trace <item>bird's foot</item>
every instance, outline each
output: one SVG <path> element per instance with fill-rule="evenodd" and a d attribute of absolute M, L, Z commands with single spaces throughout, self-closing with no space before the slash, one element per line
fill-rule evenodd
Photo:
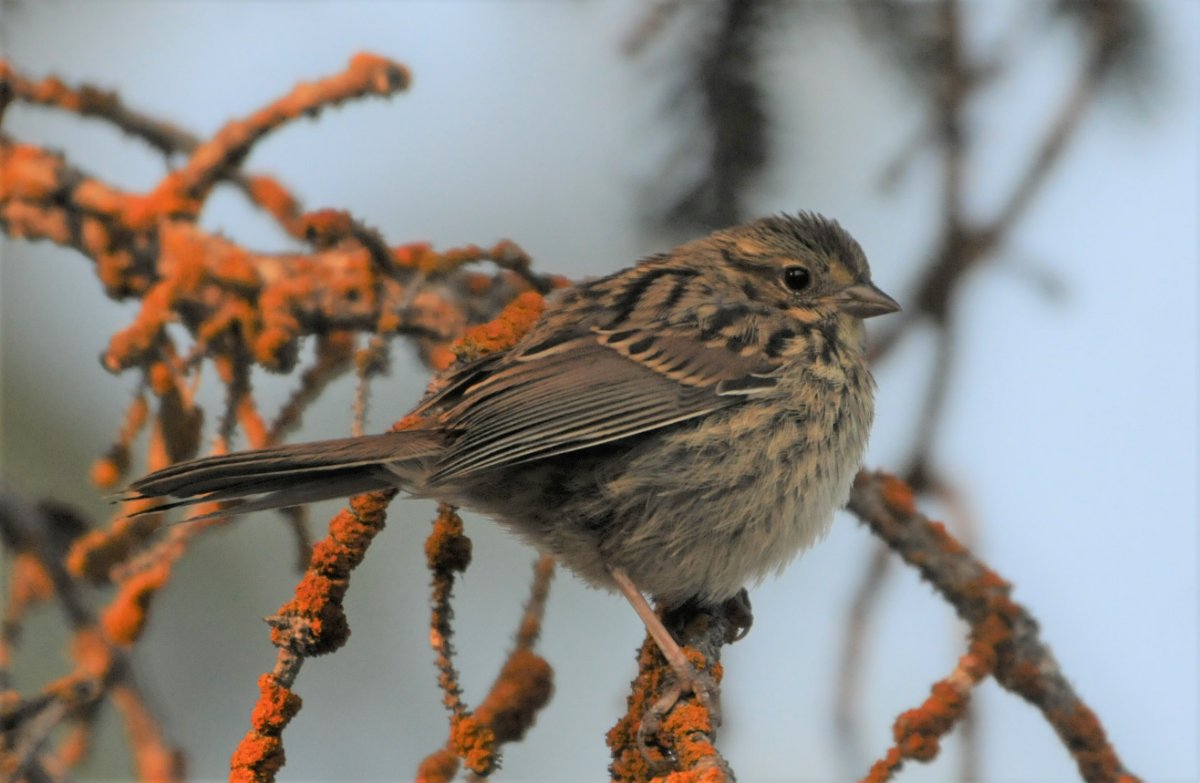
<path fill-rule="evenodd" d="M 675 674 L 675 678 L 647 710 L 640 723 L 638 731 L 638 743 L 644 757 L 653 763 L 647 740 L 660 732 L 664 719 L 686 694 L 692 694 L 708 715 L 708 725 L 704 730 L 710 732 L 720 725 L 721 719 L 718 685 L 711 672 L 698 670 L 665 623 L 687 625 L 687 617 L 699 617 L 705 624 L 715 616 L 710 610 L 697 615 L 693 605 L 687 604 L 667 612 L 661 617 L 654 611 L 626 573 L 619 568 L 611 568 L 610 572 L 615 586 L 622 592 L 644 622 L 648 633 Z M 740 618 L 726 621 L 731 629 L 728 633 L 729 641 L 741 637 L 750 624 L 749 601 L 743 592 L 726 603 L 730 608 L 722 609 L 722 614 Z M 688 634 L 681 633 L 679 638 L 688 638 Z"/>
<path fill-rule="evenodd" d="M 637 740 L 639 749 L 645 759 L 652 764 L 661 762 L 661 750 L 656 746 L 652 747 L 651 743 L 661 730 L 663 722 L 680 701 L 690 694 L 704 707 L 708 714 L 710 731 L 721 724 L 721 714 L 719 687 L 711 674 L 697 670 L 688 663 L 684 672 L 674 667 L 676 679 L 669 684 L 645 712 L 638 727 Z"/>
<path fill-rule="evenodd" d="M 721 612 L 731 627 L 731 632 L 729 638 L 730 643 L 739 641 L 746 636 L 752 627 L 754 618 L 747 590 L 743 588 L 733 597 L 725 601 L 721 607 Z"/>

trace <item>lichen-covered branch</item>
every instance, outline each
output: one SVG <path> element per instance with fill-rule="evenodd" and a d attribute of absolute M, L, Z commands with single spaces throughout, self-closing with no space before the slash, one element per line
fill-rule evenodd
<path fill-rule="evenodd" d="M 350 630 L 342 603 L 348 588 L 350 573 L 362 560 L 371 542 L 384 525 L 386 507 L 397 491 L 388 490 L 351 498 L 349 506 L 331 520 L 327 536 L 314 546 L 308 567 L 295 589 L 294 595 L 268 620 L 272 627 L 271 638 L 278 651 L 274 669 L 259 679 L 260 695 L 251 715 L 251 727 L 232 755 L 230 780 L 242 783 L 273 781 L 286 760 L 280 734 L 301 707 L 301 698 L 291 689 L 305 658 L 333 652 L 345 644 Z"/>
<path fill-rule="evenodd" d="M 508 239 L 486 248 L 473 244 L 439 253 L 423 241 L 389 246 L 381 235 L 340 210 L 305 211 L 284 186 L 271 177 L 241 174 L 238 167 L 251 148 L 289 121 L 356 97 L 394 94 L 409 83 L 404 67 L 372 55 L 357 55 L 343 72 L 301 86 L 205 139 L 128 108 L 113 94 L 88 86 L 73 88 L 53 77 L 35 81 L 0 61 L 0 111 L 19 100 L 106 121 L 163 153 L 188 158 L 147 193 L 124 192 L 75 167 L 65 156 L 0 133 L 0 227 L 12 238 L 50 241 L 90 258 L 103 291 L 112 298 L 141 301 L 132 323 L 112 337 L 102 361 L 111 372 L 138 371 L 142 380 L 113 444 L 94 466 L 93 478 L 101 487 L 117 487 L 132 463 L 132 443 L 150 425 L 145 462 L 152 470 L 195 455 L 200 446 L 204 413 L 194 394 L 196 374 L 210 362 L 226 391 L 214 451 L 225 451 L 240 432 L 251 446 L 269 445 L 295 426 L 322 387 L 358 359 L 363 384 L 388 363 L 380 353 L 393 335 L 411 338 L 430 367 L 445 368 L 462 351 L 478 351 L 527 327 L 541 310 L 541 294 L 564 281 L 532 272 L 529 256 Z M 36 770 L 55 766 L 44 739 L 64 723 L 90 722 L 102 700 L 111 698 L 131 723 L 132 750 L 147 779 L 164 779 L 154 772 L 145 738 L 155 725 L 137 699 L 122 651 L 139 641 L 154 602 L 192 539 L 219 523 L 212 520 L 164 528 L 161 514 L 116 518 L 105 530 L 80 530 L 43 569 L 26 553 L 16 586 L 23 602 L 9 605 L 15 629 L 26 605 L 43 592 L 37 574 L 58 574 L 70 597 L 79 579 L 118 588 L 96 618 L 75 616 L 86 649 L 107 651 L 88 657 L 93 666 L 46 693 L 32 712 L 23 698 L 14 702 L 13 729 L 28 738 L 10 769 Z M 300 703 L 290 688 L 304 656 L 335 648 L 346 624 L 339 605 L 349 571 L 383 520 L 378 498 L 360 498 L 331 524 L 330 536 L 309 554 L 303 527 L 296 527 L 306 570 L 294 600 L 279 611 L 274 636 L 280 650 L 276 668 L 260 680 L 260 699 L 249 734 L 234 758 L 235 775 L 268 780 L 282 762 L 281 730 Z M 310 253 L 259 253 L 199 227 L 195 219 L 217 181 L 229 180 L 292 235 L 314 247 Z M 318 359 L 305 370 L 295 393 L 274 417 L 261 412 L 249 380 L 252 365 L 283 373 L 294 369 L 301 339 L 315 336 Z M 165 327 L 182 323 L 193 342 L 181 348 Z M 492 260 L 500 269 L 492 275 L 469 270 L 469 263 Z M 85 755 L 87 743 L 73 734 L 71 765 Z M 451 345 L 478 324 L 490 324 L 456 348 Z M 197 515 L 217 510 L 203 505 Z"/>
<path fill-rule="evenodd" d="M 935 687 L 930 700 L 920 708 L 899 717 L 895 729 L 897 744 L 866 780 L 885 781 L 906 757 L 926 761 L 937 754 L 937 740 L 954 726 L 972 686 L 987 675 L 1040 710 L 1077 763 L 1082 778 L 1090 783 L 1133 783 L 1137 778 L 1121 763 L 1096 714 L 1077 696 L 1042 637 L 1036 622 L 1025 608 L 1011 599 L 1011 586 L 952 537 L 941 524 L 931 521 L 915 509 L 913 488 L 889 474 L 863 472 L 857 477 L 848 506 L 885 544 L 930 583 L 971 627 L 971 646 L 952 675 Z"/>

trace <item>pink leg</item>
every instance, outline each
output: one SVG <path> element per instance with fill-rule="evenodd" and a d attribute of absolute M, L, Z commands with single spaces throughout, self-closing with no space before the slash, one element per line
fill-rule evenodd
<path fill-rule="evenodd" d="M 618 587 L 640 617 L 665 658 L 682 680 L 692 680 L 695 674 L 683 650 L 663 624 L 661 620 L 642 594 L 623 570 L 618 568 L 611 568 L 610 573 Z"/>
<path fill-rule="evenodd" d="M 693 692 L 709 709 L 715 723 L 719 721 L 719 710 L 714 696 L 715 684 L 708 678 L 700 674 L 694 669 L 681 648 L 646 599 L 627 574 L 621 568 L 609 568 L 610 573 L 615 583 L 640 617 L 665 658 L 675 672 L 680 689 Z M 652 712 L 660 716 L 669 711 L 681 694 L 679 689 L 674 689 L 652 707 Z"/>

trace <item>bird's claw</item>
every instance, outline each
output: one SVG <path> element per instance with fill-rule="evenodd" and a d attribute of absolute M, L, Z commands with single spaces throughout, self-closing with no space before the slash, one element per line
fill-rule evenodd
<path fill-rule="evenodd" d="M 747 591 L 743 588 L 733 597 L 724 602 L 721 607 L 722 614 L 731 627 L 731 633 L 729 639 L 730 643 L 740 641 L 748 634 L 752 626 L 754 617 Z"/>

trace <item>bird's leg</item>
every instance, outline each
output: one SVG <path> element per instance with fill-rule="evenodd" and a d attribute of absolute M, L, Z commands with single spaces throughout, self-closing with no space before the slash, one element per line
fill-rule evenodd
<path fill-rule="evenodd" d="M 716 697 L 716 687 L 713 681 L 695 670 L 683 650 L 641 592 L 623 569 L 610 567 L 609 570 L 614 582 L 638 614 L 668 663 L 677 675 L 677 686 L 671 689 L 651 707 L 649 718 L 655 722 L 669 711 L 684 692 L 691 691 L 708 709 L 714 724 L 719 723 L 719 708 Z M 653 727 L 642 726 L 645 731 L 653 734 Z"/>

